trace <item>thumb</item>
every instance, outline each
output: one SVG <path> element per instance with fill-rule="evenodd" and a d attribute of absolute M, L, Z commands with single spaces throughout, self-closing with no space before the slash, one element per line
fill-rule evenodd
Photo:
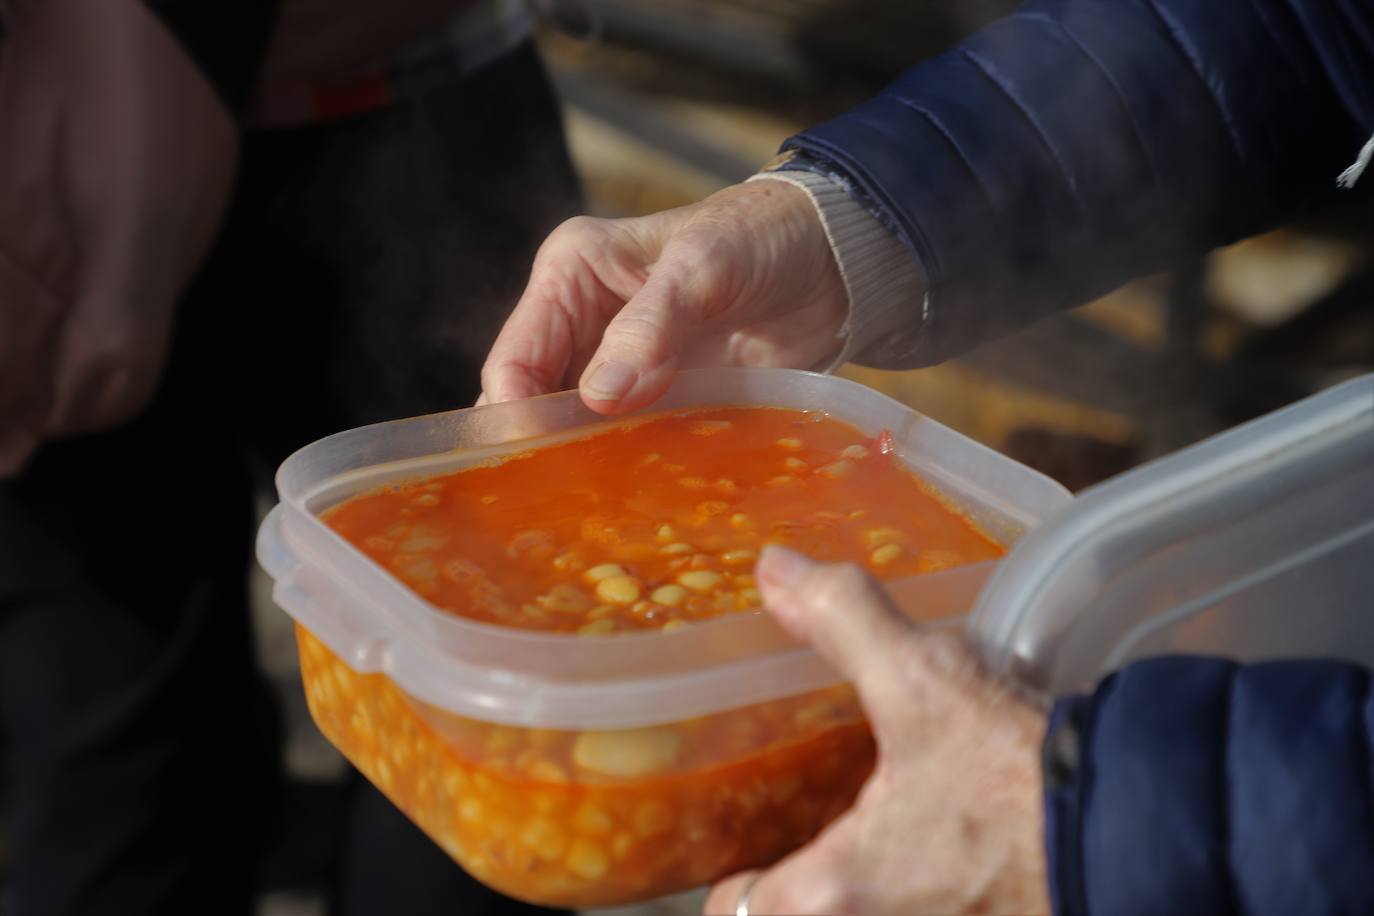
<path fill-rule="evenodd" d="M 697 332 L 696 316 L 704 313 L 703 304 L 713 291 L 707 270 L 668 265 L 662 262 L 640 290 L 608 324 L 600 345 L 583 373 L 579 386 L 587 406 L 601 413 L 623 413 L 647 406 L 663 394 L 671 383 L 683 352 Z"/>
<path fill-rule="evenodd" d="M 820 564 L 791 549 L 771 545 L 764 548 L 756 573 L 765 606 L 791 635 L 810 644 L 816 652 L 856 687 L 870 717 L 879 718 L 885 710 L 900 709 L 905 701 L 902 643 L 912 640 L 917 629 L 893 604 L 881 587 L 859 567 L 851 564 Z"/>

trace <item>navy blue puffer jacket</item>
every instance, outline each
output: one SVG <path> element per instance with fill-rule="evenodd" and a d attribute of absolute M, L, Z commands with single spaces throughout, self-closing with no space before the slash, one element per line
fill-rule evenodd
<path fill-rule="evenodd" d="M 838 175 L 919 256 L 931 288 L 926 319 L 909 365 L 927 365 L 1056 310 L 1082 303 L 1126 281 L 1337 202 L 1374 199 L 1374 168 L 1350 191 L 1335 182 L 1374 132 L 1374 0 L 1034 0 L 951 51 L 913 68 L 871 101 L 785 142 L 801 159 L 789 165 Z"/>
<path fill-rule="evenodd" d="M 918 255 L 932 291 L 912 365 L 930 364 L 1052 311 L 1077 305 L 1128 280 L 1329 205 L 1374 199 L 1374 166 L 1351 191 L 1335 182 L 1374 132 L 1374 0 L 1035 0 L 959 47 L 912 69 L 872 101 L 785 143 L 797 156 L 788 166 L 836 176 Z M 1092 697 L 1066 699 L 1056 708 L 1046 746 L 1048 852 L 1054 906 L 1065 913 L 1374 913 L 1374 703 L 1368 670 L 1336 662 L 1290 662 L 1243 667 L 1216 660 L 1175 658 L 1135 664 L 1106 681 Z"/>
<path fill-rule="evenodd" d="M 1107 914 L 1241 913 L 1278 916 L 1374 913 L 1374 703 L 1369 671 L 1339 662 L 1293 661 L 1242 666 L 1222 660 L 1175 657 L 1136 663 L 1104 681 L 1093 696 L 1062 700 L 1052 717 L 1045 755 L 1047 846 L 1051 892 L 1057 912 Z"/>

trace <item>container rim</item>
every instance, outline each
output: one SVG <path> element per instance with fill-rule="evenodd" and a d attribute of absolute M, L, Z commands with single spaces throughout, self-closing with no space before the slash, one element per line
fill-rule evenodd
<path fill-rule="evenodd" d="M 349 666 L 362 673 L 383 673 L 418 699 L 449 712 L 505 724 L 562 728 L 617 728 L 670 722 L 820 689 L 838 683 L 840 677 L 807 648 L 796 645 L 763 611 L 717 618 L 674 633 L 649 632 L 593 637 L 524 631 L 462 618 L 435 608 L 319 520 L 317 512 L 385 480 L 443 472 L 560 440 L 585 437 L 627 419 L 686 409 L 733 405 L 822 410 L 868 434 L 892 428 L 899 460 L 962 508 L 996 519 L 989 533 L 1006 544 L 1072 498 L 1061 485 L 859 383 L 817 373 L 779 369 L 684 370 L 658 404 L 627 416 L 607 418 L 587 410 L 575 391 L 376 424 L 330 435 L 293 453 L 275 476 L 281 501 L 260 528 L 258 558 L 275 580 L 274 598 Z M 948 608 L 950 617 L 962 619 L 995 564 L 983 563 L 886 584 L 907 605 Z"/>

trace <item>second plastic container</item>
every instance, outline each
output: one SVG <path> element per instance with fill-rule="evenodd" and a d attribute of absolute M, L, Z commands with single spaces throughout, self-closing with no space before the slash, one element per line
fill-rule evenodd
<path fill-rule="evenodd" d="M 1091 689 L 1100 677 L 1135 659 L 1170 653 L 1202 653 L 1246 660 L 1336 656 L 1374 666 L 1374 375 L 1367 374 L 1092 487 L 1018 545 L 983 592 L 969 632 L 993 670 L 1051 695 Z"/>

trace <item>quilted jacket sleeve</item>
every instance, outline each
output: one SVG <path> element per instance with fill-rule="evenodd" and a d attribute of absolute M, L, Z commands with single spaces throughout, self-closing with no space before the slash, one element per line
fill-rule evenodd
<path fill-rule="evenodd" d="M 1067 699 L 1056 708 L 1046 744 L 1047 840 L 1052 896 L 1058 913 L 1129 914 L 1166 913 L 1326 914 L 1374 912 L 1374 699 L 1368 670 L 1340 662 L 1292 661 L 1243 666 L 1216 659 L 1172 657 L 1133 664 L 1105 681 L 1093 696 Z"/>
<path fill-rule="evenodd" d="M 1057 309 L 1078 305 L 1130 279 L 1342 200 L 1374 199 L 1374 175 L 1345 191 L 1335 182 L 1374 131 L 1374 4 L 1366 0 L 1034 0 L 955 49 L 914 67 L 870 102 L 786 141 L 799 158 L 787 167 L 823 172 L 843 182 L 918 255 L 931 286 L 918 344 L 905 364 L 928 365 Z"/>

